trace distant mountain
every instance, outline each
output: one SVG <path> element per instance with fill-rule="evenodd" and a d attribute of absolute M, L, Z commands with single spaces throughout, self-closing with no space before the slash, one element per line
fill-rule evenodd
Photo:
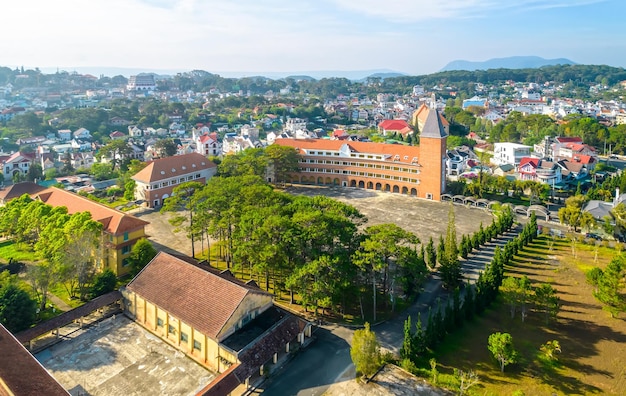
<path fill-rule="evenodd" d="M 387 78 L 391 78 L 404 76 L 407 75 L 402 73 L 396 72 L 379 72 L 370 75 L 363 79 L 364 81 L 368 78 L 379 78 L 383 80 Z"/>
<path fill-rule="evenodd" d="M 316 79 L 310 76 L 306 75 L 292 75 L 285 77 L 285 79 L 289 78 L 294 80 L 297 81 L 316 81 Z"/>
<path fill-rule="evenodd" d="M 180 73 L 189 72 L 196 75 L 205 76 L 215 74 L 225 78 L 257 78 L 262 77 L 272 79 L 281 79 L 287 77 L 318 80 L 322 78 L 346 78 L 355 81 L 364 79 L 368 76 L 378 76 L 382 78 L 392 77 L 404 75 L 393 70 L 387 69 L 363 70 L 352 70 L 338 71 L 328 70 L 306 71 L 265 72 L 259 71 L 216 71 L 208 72 L 204 70 L 162 69 L 147 68 L 143 69 L 138 68 L 77 66 L 79 67 L 62 67 L 57 70 L 74 71 L 83 74 L 91 74 L 95 76 L 102 75 L 112 77 L 112 76 L 121 75 L 128 77 L 142 73 L 150 73 L 160 77 L 170 77 Z M 45 67 L 40 68 L 45 73 L 52 73 L 56 72 L 57 68 Z"/>
<path fill-rule="evenodd" d="M 512 56 L 514 57 L 496 58 L 485 61 L 479 62 L 460 60 L 456 60 L 449 63 L 439 71 L 464 70 L 470 71 L 479 70 L 483 70 L 503 68 L 510 69 L 538 68 L 543 66 L 556 65 L 573 65 L 577 63 L 565 58 L 551 59 L 547 59 L 536 56 Z"/>

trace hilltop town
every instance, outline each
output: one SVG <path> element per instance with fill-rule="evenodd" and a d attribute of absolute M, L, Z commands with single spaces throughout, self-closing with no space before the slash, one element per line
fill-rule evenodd
<path fill-rule="evenodd" d="M 626 72 L 622 69 L 575 64 L 520 71 L 444 72 L 426 76 L 369 77 L 361 81 L 294 76 L 276 80 L 263 77 L 225 78 L 200 70 L 169 76 L 144 73 L 127 77 L 0 68 L 0 236 L 0 344 L 16 365 L 0 365 L 0 379 L 8 388 L 60 394 L 115 394 L 129 391 L 208 395 L 245 394 L 255 389 L 278 393 L 321 386 L 329 394 L 382 391 L 388 381 L 438 394 L 481 386 L 474 367 L 453 367 L 450 356 L 437 350 L 461 328 L 482 319 L 486 328 L 497 328 L 499 311 L 507 317 L 505 329 L 514 334 L 522 326 L 534 343 L 549 334 L 582 342 L 576 326 L 604 309 L 617 317 L 626 307 L 623 285 L 625 266 L 619 260 L 626 232 L 626 180 L 621 171 L 626 163 Z M 519 378 L 551 377 L 538 384 L 521 381 L 492 392 L 526 389 L 567 393 L 578 385 L 586 392 L 621 393 L 626 387 L 621 379 L 602 384 L 598 378 L 611 368 L 593 361 L 593 384 L 578 378 L 558 386 L 558 376 L 570 378 L 580 361 L 563 347 L 563 366 L 525 349 L 521 359 L 498 360 L 503 366 L 517 363 Z M 373 373 L 349 363 L 350 344 L 367 322 L 385 353 Z M 611 343 L 623 341 L 622 326 L 601 318 L 596 332 Z M 335 387 L 363 373 L 380 389 L 361 384 L 359 390 Z M 585 302 L 577 312 L 563 309 L 573 294 Z M 20 309 L 9 305 L 8 292 L 19 294 Z M 298 370 L 310 370 L 308 378 L 288 379 Z M 438 377 L 437 359 L 451 373 Z M 16 374 L 21 369 L 33 373 L 29 381 Z M 173 372 L 191 373 L 178 384 Z M 94 347 L 92 361 L 83 354 Z M 597 347 L 608 354 L 612 344 Z M 547 348 L 547 338 L 534 348 Z M 321 371 L 326 363 L 333 373 Z"/>

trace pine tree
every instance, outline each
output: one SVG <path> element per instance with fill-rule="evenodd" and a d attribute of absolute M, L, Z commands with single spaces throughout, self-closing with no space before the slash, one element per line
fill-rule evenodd
<path fill-rule="evenodd" d="M 468 283 L 465 289 L 465 294 L 462 307 L 464 312 L 465 318 L 467 320 L 472 320 L 475 312 L 475 298 L 474 287 Z"/>
<path fill-rule="evenodd" d="M 432 270 L 436 267 L 437 257 L 437 252 L 432 238 L 431 236 L 426 247 L 426 252 L 425 250 L 427 266 L 428 265 Z"/>
<path fill-rule="evenodd" d="M 414 360 L 414 356 L 415 347 L 413 342 L 414 340 L 413 336 L 411 333 L 411 317 L 409 316 L 404 323 L 404 334 L 403 343 L 401 348 L 400 353 L 401 358 L 406 359 Z"/>
<path fill-rule="evenodd" d="M 439 270 L 444 287 L 450 289 L 457 287 L 462 277 L 462 270 L 458 255 L 459 254 L 456 237 L 456 225 L 455 220 L 454 209 L 451 205 L 448 216 L 448 223 L 443 251 L 439 249 L 442 260 L 440 258 L 440 270 Z"/>
<path fill-rule="evenodd" d="M 416 331 L 415 331 L 413 344 L 416 357 L 418 357 L 426 352 L 427 346 L 425 334 L 422 324 L 421 317 L 421 313 L 418 312 L 418 318 L 416 324 Z"/>

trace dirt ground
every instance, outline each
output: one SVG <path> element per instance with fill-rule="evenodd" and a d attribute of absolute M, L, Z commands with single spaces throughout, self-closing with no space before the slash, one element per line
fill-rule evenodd
<path fill-rule="evenodd" d="M 542 315 L 532 311 L 524 324 L 518 316 L 511 320 L 509 308 L 501 304 L 488 312 L 485 316 L 465 326 L 462 331 L 463 338 L 453 334 L 450 341 L 437 356 L 444 370 L 450 371 L 454 368 L 477 370 L 482 382 L 475 390 L 475 394 L 488 395 L 509 395 L 520 389 L 527 395 L 548 395 L 601 394 L 626 395 L 626 323 L 623 318 L 612 319 L 593 296 L 593 287 L 586 283 L 585 271 L 597 265 L 603 269 L 615 252 L 606 248 L 599 248 L 598 263 L 594 263 L 595 247 L 580 245 L 576 250 L 576 258 L 572 253 L 571 244 L 565 240 L 556 241 L 550 251 L 550 241 L 547 237 L 538 240 L 518 256 L 514 265 L 507 269 L 507 276 L 528 276 L 534 286 L 547 282 L 556 289 L 562 305 L 556 323 L 546 324 Z M 487 337 L 495 331 L 509 332 L 520 355 L 518 363 L 507 367 L 504 373 L 500 373 L 499 368 L 487 350 Z M 562 349 L 558 363 L 551 365 L 542 364 L 538 357 L 539 347 L 549 340 L 558 340 Z"/>

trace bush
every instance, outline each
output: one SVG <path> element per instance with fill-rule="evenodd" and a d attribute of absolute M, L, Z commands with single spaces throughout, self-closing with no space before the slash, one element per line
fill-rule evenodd
<path fill-rule="evenodd" d="M 414 362 L 407 358 L 405 358 L 401 362 L 400 367 L 405 370 L 415 375 L 418 371 L 418 369 Z"/>
<path fill-rule="evenodd" d="M 106 270 L 96 275 L 91 291 L 94 298 L 105 294 L 115 290 L 117 282 L 117 277 L 110 269 L 106 269 Z"/>

